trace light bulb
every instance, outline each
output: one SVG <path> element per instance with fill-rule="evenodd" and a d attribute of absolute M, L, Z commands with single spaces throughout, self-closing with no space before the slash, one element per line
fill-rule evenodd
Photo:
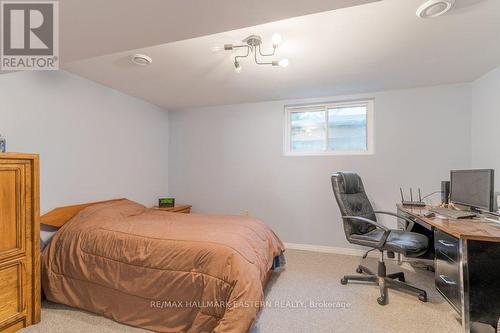
<path fill-rule="evenodd" d="M 275 48 L 281 43 L 282 39 L 281 35 L 276 33 L 274 35 L 273 33 L 272 39 L 272 43 L 274 48 Z"/>
<path fill-rule="evenodd" d="M 240 73 L 242 69 L 242 68 L 239 62 L 237 61 L 236 60 L 234 64 L 235 66 L 235 71 L 236 73 Z"/>
<path fill-rule="evenodd" d="M 283 67 L 287 67 L 289 64 L 289 60 L 286 58 L 282 58 L 284 59 L 281 59 L 278 63 L 279 66 L 285 68 Z"/>
<path fill-rule="evenodd" d="M 217 52 L 222 51 L 224 50 L 224 46 L 219 45 L 215 45 L 211 47 L 211 51 L 213 52 Z"/>

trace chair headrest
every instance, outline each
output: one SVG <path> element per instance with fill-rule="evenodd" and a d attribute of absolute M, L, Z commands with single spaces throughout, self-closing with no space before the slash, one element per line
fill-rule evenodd
<path fill-rule="evenodd" d="M 333 177 L 336 177 L 339 184 L 339 188 L 343 193 L 348 194 L 353 194 L 360 193 L 364 192 L 364 189 L 362 181 L 359 175 L 354 172 L 347 171 L 345 172 L 338 172 L 333 175 Z"/>

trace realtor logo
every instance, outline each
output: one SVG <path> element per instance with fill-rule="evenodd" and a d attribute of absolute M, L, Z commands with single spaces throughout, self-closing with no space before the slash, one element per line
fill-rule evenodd
<path fill-rule="evenodd" d="M 0 70 L 57 70 L 59 66 L 58 47 L 58 1 L 0 1 L 1 38 L 0 59 Z"/>

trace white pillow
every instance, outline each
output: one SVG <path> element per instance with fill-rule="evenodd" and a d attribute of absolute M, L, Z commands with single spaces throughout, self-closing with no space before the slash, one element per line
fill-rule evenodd
<path fill-rule="evenodd" d="M 58 229 L 58 228 L 52 226 L 41 224 L 40 231 L 40 243 L 41 251 L 43 251 L 45 247 L 49 244 L 53 236 L 57 233 Z"/>

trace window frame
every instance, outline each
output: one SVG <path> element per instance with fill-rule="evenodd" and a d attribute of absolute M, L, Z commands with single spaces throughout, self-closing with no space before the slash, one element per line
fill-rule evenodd
<path fill-rule="evenodd" d="M 361 155 L 370 155 L 374 154 L 374 148 L 375 144 L 374 139 L 374 99 L 362 99 L 360 100 L 343 101 L 296 105 L 285 105 L 284 110 L 284 124 L 283 147 L 283 156 L 324 156 Z M 367 106 L 367 123 L 366 127 L 367 133 L 367 150 L 353 150 L 349 151 L 331 150 L 327 148 L 327 144 L 329 135 L 328 126 L 328 109 L 346 107 Z M 308 111 L 325 111 L 325 122 L 326 128 L 324 148 L 320 151 L 291 151 L 291 114 L 295 112 L 306 112 Z"/>

